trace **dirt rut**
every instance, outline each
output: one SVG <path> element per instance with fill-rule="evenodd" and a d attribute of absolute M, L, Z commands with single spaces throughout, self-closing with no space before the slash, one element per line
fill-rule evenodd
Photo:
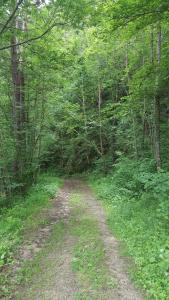
<path fill-rule="evenodd" d="M 78 193 L 85 205 L 86 211 L 96 219 L 99 227 L 101 238 L 104 244 L 107 269 L 117 284 L 115 288 L 111 290 L 105 290 L 101 292 L 98 300 L 106 299 L 109 300 L 142 300 L 144 299 L 140 292 L 134 287 L 129 278 L 127 270 L 128 268 L 128 264 L 124 258 L 123 259 L 119 253 L 119 244 L 110 231 L 106 223 L 106 217 L 104 211 L 99 202 L 95 198 L 91 190 L 84 181 L 72 179 L 67 181 L 66 179 L 63 187 L 54 201 L 53 208 L 46 212 L 48 215 L 49 225 L 38 230 L 36 235 L 35 242 L 32 238 L 32 245 L 33 245 L 31 254 L 27 252 L 27 245 L 20 250 L 22 250 L 21 254 L 22 258 L 29 259 L 30 254 L 32 261 L 37 252 L 43 248 L 46 240 L 52 230 L 52 226 L 61 220 L 69 226 L 69 217 L 71 214 L 71 208 L 69 204 L 69 200 L 72 194 Z M 75 242 L 71 236 L 66 233 L 60 246 L 52 249 L 50 253 L 47 253 L 46 260 L 51 262 L 52 266 L 51 270 L 44 270 L 44 274 L 41 274 L 34 286 L 21 290 L 19 294 L 22 295 L 12 299 L 50 300 L 86 300 L 86 298 L 80 298 L 76 296 L 80 294 L 80 285 L 71 267 L 72 253 Z M 48 281 L 47 279 L 45 272 L 48 272 Z"/>

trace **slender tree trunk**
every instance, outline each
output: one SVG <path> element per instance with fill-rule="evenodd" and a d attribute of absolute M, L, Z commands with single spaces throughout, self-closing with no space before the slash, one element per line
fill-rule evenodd
<path fill-rule="evenodd" d="M 154 128 L 154 144 L 155 158 L 156 162 L 157 170 L 160 170 L 161 166 L 161 162 L 160 149 L 160 102 L 158 97 L 156 95 L 154 98 L 154 117 L 155 121 Z"/>
<path fill-rule="evenodd" d="M 131 110 L 132 117 L 133 129 L 133 140 L 134 144 L 135 156 L 136 161 L 138 158 L 138 151 L 137 140 L 136 125 L 135 116 L 134 111 Z"/>
<path fill-rule="evenodd" d="M 143 101 L 143 145 L 142 147 L 144 151 L 145 147 L 145 145 L 146 135 L 148 134 L 148 130 L 147 126 L 148 128 L 147 123 L 148 125 L 147 116 L 147 110 L 146 95 L 144 90 Z M 143 48 L 142 63 L 143 68 L 145 64 L 145 59 L 144 50 Z M 142 42 L 144 46 L 145 33 L 145 31 L 142 36 Z M 143 154 L 144 156 L 144 153 Z"/>
<path fill-rule="evenodd" d="M 158 65 L 160 65 L 161 61 L 161 52 L 162 38 L 162 34 L 161 25 L 159 22 L 158 26 L 157 39 L 157 57 Z"/>
<path fill-rule="evenodd" d="M 153 65 L 154 63 L 154 30 L 152 26 L 150 36 L 150 60 Z"/>
<path fill-rule="evenodd" d="M 150 35 L 150 62 L 152 65 L 153 67 L 154 63 L 154 28 L 152 25 Z M 150 137 L 150 141 L 151 151 L 153 155 L 154 153 L 154 112 L 152 112 L 152 120 L 150 124 L 150 131 L 149 135 Z"/>
<path fill-rule="evenodd" d="M 156 162 L 157 170 L 160 170 L 161 166 L 160 144 L 160 99 L 158 95 L 159 75 L 158 75 L 161 59 L 161 26 L 159 23 L 158 27 L 157 38 L 157 58 L 158 68 L 156 69 L 157 75 L 156 73 L 155 86 L 154 107 L 154 144 L 155 158 Z"/>
<path fill-rule="evenodd" d="M 86 109 L 86 102 L 85 104 L 86 100 L 85 102 L 84 86 L 83 79 L 82 80 L 82 102 L 83 112 L 84 120 L 85 132 L 87 136 L 87 124 Z"/>
<path fill-rule="evenodd" d="M 99 121 L 99 130 L 100 146 L 100 150 L 101 156 L 102 156 L 104 152 L 103 147 L 102 132 L 102 126 L 101 115 L 101 111 L 102 95 L 101 84 L 99 81 L 98 88 L 98 105 Z"/>
<path fill-rule="evenodd" d="M 136 125 L 135 115 L 134 110 L 131 110 L 131 115 L 133 126 L 132 125 L 133 131 L 133 146 L 135 154 L 135 158 L 138 159 L 138 149 L 137 140 Z M 126 51 L 126 62 L 125 60 L 127 75 L 127 85 L 130 86 L 129 85 L 130 77 L 128 68 L 129 64 L 128 55 L 128 46 L 127 44 Z M 128 86 L 127 90 L 127 94 L 129 94 L 129 90 L 128 92 L 129 87 Z"/>
<path fill-rule="evenodd" d="M 86 108 L 86 104 L 84 90 L 84 86 L 83 77 L 82 80 L 82 102 L 83 112 L 84 122 L 85 130 L 86 138 L 88 133 L 87 130 L 87 123 Z M 89 157 L 87 152 L 86 157 L 88 165 L 89 163 Z"/>

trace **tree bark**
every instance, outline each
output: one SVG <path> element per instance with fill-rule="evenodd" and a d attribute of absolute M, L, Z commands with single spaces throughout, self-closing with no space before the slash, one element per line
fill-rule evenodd
<path fill-rule="evenodd" d="M 25 125 L 25 108 L 24 97 L 25 99 L 24 90 L 24 76 L 22 68 L 22 64 L 20 58 L 19 48 L 17 46 L 13 46 L 12 48 L 11 46 L 11 71 L 12 75 L 13 93 L 13 104 L 12 102 L 13 110 L 13 128 L 14 132 L 16 149 L 16 153 L 14 165 L 14 172 L 17 179 L 21 179 L 23 173 L 24 165 L 24 158 L 26 150 Z M 11 44 L 14 44 L 18 41 L 14 35 L 11 39 Z"/>
<path fill-rule="evenodd" d="M 155 157 L 157 170 L 160 170 L 161 166 L 160 144 L 160 99 L 158 93 L 159 77 L 158 72 L 159 74 L 159 70 L 161 59 L 161 26 L 162 25 L 158 24 L 157 41 L 157 60 L 158 66 L 156 70 L 155 88 L 154 105 L 154 143 Z"/>
<path fill-rule="evenodd" d="M 83 77 L 82 80 L 82 103 L 83 109 L 84 123 L 86 138 L 88 133 L 87 130 L 87 123 L 86 108 L 86 103 L 85 99 L 84 86 Z M 89 156 L 87 152 L 86 157 L 88 165 L 89 163 Z"/>
<path fill-rule="evenodd" d="M 102 132 L 102 128 L 101 113 L 101 109 L 102 97 L 101 84 L 99 81 L 98 88 L 98 105 L 99 121 L 99 130 L 100 146 L 100 150 L 101 156 L 102 156 L 104 152 L 103 147 Z"/>

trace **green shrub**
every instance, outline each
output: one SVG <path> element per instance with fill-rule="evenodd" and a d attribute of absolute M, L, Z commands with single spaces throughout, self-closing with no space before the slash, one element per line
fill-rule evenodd
<path fill-rule="evenodd" d="M 154 170 L 153 162 L 149 161 L 137 162 L 135 161 L 125 160 L 120 162 L 116 165 L 114 173 L 98 179 L 92 178 L 92 184 L 97 193 L 98 197 L 103 201 L 107 208 L 108 216 L 108 223 L 111 229 L 116 233 L 119 238 L 125 242 L 129 253 L 134 259 L 136 267 L 134 273 L 135 280 L 144 288 L 148 291 L 149 295 L 155 299 L 162 300 L 167 300 L 169 293 L 169 238 L 168 234 L 169 224 L 169 173 L 161 171 L 157 174 Z"/>

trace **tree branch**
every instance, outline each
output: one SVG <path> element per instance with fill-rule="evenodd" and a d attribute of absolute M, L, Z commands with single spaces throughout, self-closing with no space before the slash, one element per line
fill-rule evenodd
<path fill-rule="evenodd" d="M 120 25 L 127 25 L 127 24 L 136 20 L 142 17 L 150 16 L 154 16 L 154 15 L 158 16 L 166 12 L 169 12 L 169 6 L 167 6 L 167 7 L 150 11 L 146 11 L 135 14 L 130 16 L 128 15 L 123 15 L 123 16 L 119 18 L 120 17 L 112 16 L 114 17 L 110 19 L 112 19 L 121 21 L 125 20 L 127 21 L 123 24 Z M 117 27 L 119 27 L 118 25 Z"/>
<path fill-rule="evenodd" d="M 0 35 L 2 35 L 5 30 L 10 22 L 13 18 L 15 15 L 15 14 L 19 8 L 19 7 L 23 2 L 25 0 L 19 0 L 15 8 L 10 16 L 4 25 L 0 32 Z"/>
<path fill-rule="evenodd" d="M 56 26 L 59 25 L 63 26 L 66 24 L 64 23 L 55 23 L 52 25 L 45 31 L 40 35 L 35 37 L 33 37 L 24 41 L 19 42 L 15 44 L 11 44 L 0 48 L 0 51 L 12 48 L 13 47 L 14 47 L 30 43 L 30 42 L 35 41 L 41 38 L 47 34 L 49 32 Z"/>

